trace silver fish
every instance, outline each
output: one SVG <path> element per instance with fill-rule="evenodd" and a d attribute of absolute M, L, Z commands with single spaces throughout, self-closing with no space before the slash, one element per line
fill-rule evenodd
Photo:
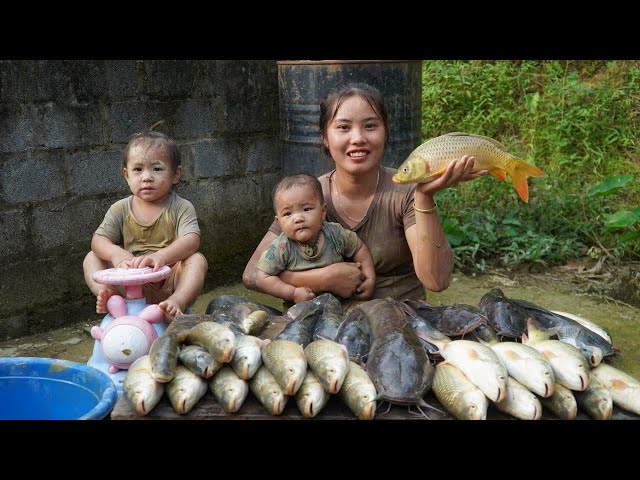
<path fill-rule="evenodd" d="M 209 384 L 210 389 L 219 404 L 223 407 L 226 412 L 234 413 L 239 410 L 247 396 L 249 391 L 249 386 L 247 381 L 240 378 L 230 366 L 227 365 L 218 371 Z"/>
<path fill-rule="evenodd" d="M 158 404 L 165 390 L 164 384 L 155 380 L 152 375 L 152 364 L 149 355 L 146 355 L 137 359 L 129 368 L 123 384 L 123 391 L 126 398 L 139 417 L 146 415 Z"/>
<path fill-rule="evenodd" d="M 178 365 L 175 372 L 174 378 L 167 384 L 166 389 L 167 395 L 171 404 L 176 412 L 181 415 L 189 412 L 206 393 L 208 384 L 206 380 L 190 371 L 189 369 L 182 365 Z"/>

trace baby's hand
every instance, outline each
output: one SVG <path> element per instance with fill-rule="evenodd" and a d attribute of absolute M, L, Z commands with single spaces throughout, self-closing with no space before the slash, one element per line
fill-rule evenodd
<path fill-rule="evenodd" d="M 306 287 L 295 287 L 293 299 L 294 303 L 298 303 L 311 300 L 311 299 L 315 298 L 315 295 L 311 289 Z"/>
<path fill-rule="evenodd" d="M 370 278 L 366 278 L 361 284 L 356 291 L 352 298 L 359 300 L 366 300 L 371 298 L 375 289 L 375 280 Z"/>
<path fill-rule="evenodd" d="M 141 268 L 147 266 L 152 267 L 154 272 L 163 267 L 166 263 L 165 258 L 158 251 L 150 255 L 137 257 L 128 262 L 131 268 Z"/>

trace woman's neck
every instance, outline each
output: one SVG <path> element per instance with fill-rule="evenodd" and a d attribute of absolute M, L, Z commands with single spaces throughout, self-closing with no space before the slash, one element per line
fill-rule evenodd
<path fill-rule="evenodd" d="M 354 175 L 336 167 L 336 171 L 334 175 L 334 182 L 336 182 L 340 194 L 351 198 L 362 197 L 367 197 L 374 194 L 378 185 L 381 166 L 376 166 L 378 167 L 361 175 Z"/>

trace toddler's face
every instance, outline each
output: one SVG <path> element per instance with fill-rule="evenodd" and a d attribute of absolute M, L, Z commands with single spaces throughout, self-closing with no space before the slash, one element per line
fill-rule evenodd
<path fill-rule="evenodd" d="M 151 202 L 164 201 L 169 194 L 173 185 L 178 183 L 181 173 L 181 165 L 173 172 L 168 149 L 163 145 L 137 144 L 130 149 L 127 166 L 122 172 L 133 194 L 145 201 Z"/>
<path fill-rule="evenodd" d="M 313 240 L 321 229 L 322 223 L 326 216 L 326 204 L 321 204 L 315 193 L 313 187 L 309 185 L 294 186 L 286 190 L 279 192 L 276 197 L 276 218 L 284 234 L 290 239 L 304 244 Z"/>

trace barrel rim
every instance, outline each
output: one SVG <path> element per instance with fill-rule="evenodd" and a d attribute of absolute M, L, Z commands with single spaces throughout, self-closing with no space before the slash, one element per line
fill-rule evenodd
<path fill-rule="evenodd" d="M 390 63 L 420 63 L 422 60 L 284 60 L 276 62 L 278 66 L 291 65 L 331 65 L 338 64 L 336 65 L 345 64 L 367 64 Z"/>

